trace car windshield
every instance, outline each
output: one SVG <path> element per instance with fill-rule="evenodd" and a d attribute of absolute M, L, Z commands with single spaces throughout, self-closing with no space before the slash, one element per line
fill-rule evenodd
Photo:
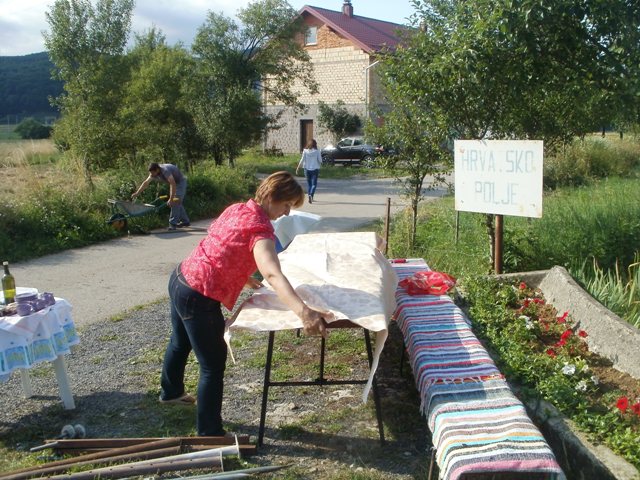
<path fill-rule="evenodd" d="M 351 146 L 352 140 L 350 139 L 344 139 L 339 142 L 338 143 L 337 145 L 341 147 Z"/>

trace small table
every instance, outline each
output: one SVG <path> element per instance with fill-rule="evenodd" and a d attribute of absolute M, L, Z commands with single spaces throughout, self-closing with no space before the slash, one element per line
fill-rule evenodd
<path fill-rule="evenodd" d="M 58 384 L 61 399 L 66 409 L 75 409 L 75 404 L 68 380 L 64 356 L 70 352 L 70 347 L 79 343 L 79 339 L 71 315 L 71 306 L 65 299 L 57 298 L 55 304 L 32 314 L 25 316 L 16 315 L 0 317 L 0 383 L 6 382 L 13 371 L 18 370 L 21 376 L 22 386 L 25 397 L 29 397 L 33 395 L 28 369 L 39 363 L 48 361 L 52 362 Z"/>
<path fill-rule="evenodd" d="M 360 384 L 364 385 L 371 381 L 372 389 L 376 412 L 380 441 L 383 446 L 385 444 L 384 431 L 382 419 L 380 400 L 375 377 L 375 372 L 372 372 L 370 380 L 362 379 L 330 380 L 324 378 L 324 371 L 325 349 L 326 343 L 325 338 L 321 338 L 321 345 L 319 369 L 319 377 L 313 381 L 271 381 L 270 376 L 271 373 L 275 331 L 271 330 L 269 334 L 262 398 L 258 442 L 258 446 L 262 446 L 264 435 L 269 387 L 274 386 L 280 386 L 284 387 L 293 386 L 313 386 L 336 385 L 355 385 Z M 362 328 L 364 336 L 368 359 L 370 369 L 374 362 L 374 357 L 370 339 L 369 331 L 350 321 L 346 320 L 338 320 L 327 325 L 327 329 L 356 328 Z"/>
<path fill-rule="evenodd" d="M 397 277 L 392 267 L 378 248 L 380 240 L 374 232 L 339 232 L 337 233 L 301 234 L 296 236 L 286 250 L 279 254 L 281 269 L 300 298 L 309 305 L 321 311 L 329 311 L 336 320 L 330 319 L 327 328 L 363 328 L 370 367 L 369 380 L 328 380 L 324 378 L 325 341 L 322 341 L 320 356 L 320 376 L 317 380 L 308 382 L 272 382 L 270 378 L 274 338 L 276 330 L 300 330 L 303 326 L 301 320 L 281 302 L 271 287 L 260 288 L 238 308 L 237 316 L 228 322 L 233 328 L 270 332 L 263 395 L 259 440 L 262 445 L 268 390 L 270 386 L 364 384 L 363 403 L 367 401 L 368 393 L 373 390 L 381 442 L 385 443 L 378 394 L 375 382 L 375 371 L 388 334 L 388 324 L 396 307 L 395 296 Z M 376 351 L 372 351 L 369 334 L 376 331 Z"/>

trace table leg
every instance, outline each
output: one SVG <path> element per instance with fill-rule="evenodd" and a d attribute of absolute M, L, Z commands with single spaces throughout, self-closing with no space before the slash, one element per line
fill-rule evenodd
<path fill-rule="evenodd" d="M 265 375 L 264 379 L 262 400 L 260 420 L 258 440 L 258 446 L 262 446 L 264 434 L 266 417 L 266 412 L 268 396 L 268 391 L 270 384 L 270 375 L 274 341 L 274 331 L 270 331 L 268 345 L 266 362 L 265 367 Z"/>
<path fill-rule="evenodd" d="M 68 381 L 66 367 L 63 355 L 58 355 L 56 359 L 53 362 L 55 372 L 58 384 L 60 396 L 64 405 L 65 409 L 75 409 L 75 405 L 72 393 Z"/>
<path fill-rule="evenodd" d="M 372 387 L 375 407 L 377 420 L 380 440 L 381 445 L 385 445 L 384 429 L 383 424 L 381 412 L 381 406 L 377 383 L 375 375 L 373 376 Z M 370 335 L 367 329 L 363 328 L 367 352 L 370 368 L 373 363 L 373 354 L 370 339 Z"/>
<path fill-rule="evenodd" d="M 325 353 L 325 348 L 326 344 L 325 337 L 322 337 L 321 340 L 320 364 L 319 369 L 319 375 L 318 382 L 321 384 L 325 383 L 324 382 L 324 375 Z"/>
<path fill-rule="evenodd" d="M 27 369 L 20 369 L 20 374 L 22 387 L 25 398 L 30 398 L 33 394 L 31 380 Z"/>

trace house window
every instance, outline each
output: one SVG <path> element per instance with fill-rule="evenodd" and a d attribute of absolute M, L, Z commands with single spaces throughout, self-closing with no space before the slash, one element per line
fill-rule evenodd
<path fill-rule="evenodd" d="M 317 26 L 309 26 L 307 30 L 305 36 L 305 45 L 313 45 L 317 44 Z"/>

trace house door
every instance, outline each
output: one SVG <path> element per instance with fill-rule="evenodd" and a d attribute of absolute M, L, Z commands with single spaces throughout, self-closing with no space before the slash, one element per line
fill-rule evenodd
<path fill-rule="evenodd" d="M 300 151 L 302 151 L 313 138 L 313 120 L 300 120 Z"/>

